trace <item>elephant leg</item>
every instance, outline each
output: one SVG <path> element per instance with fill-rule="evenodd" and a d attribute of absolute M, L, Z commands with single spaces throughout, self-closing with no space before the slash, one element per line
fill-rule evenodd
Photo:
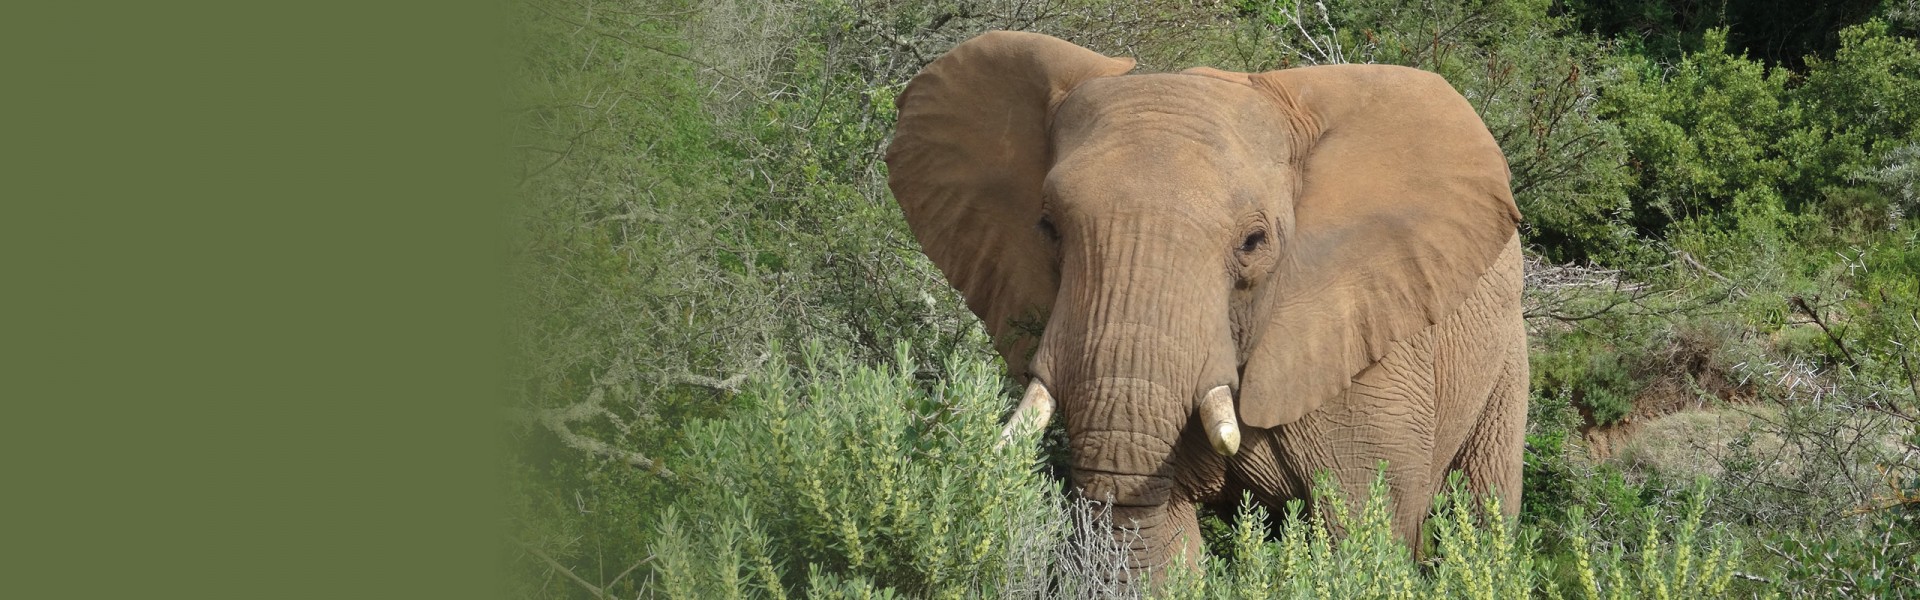
<path fill-rule="evenodd" d="M 1523 476 L 1524 437 L 1526 425 L 1529 381 L 1528 358 L 1524 351 L 1516 350 L 1510 354 L 1505 366 L 1487 401 L 1486 408 L 1449 468 L 1462 471 L 1469 491 L 1477 495 L 1497 493 L 1504 513 L 1509 517 L 1517 514 L 1520 506 Z"/>

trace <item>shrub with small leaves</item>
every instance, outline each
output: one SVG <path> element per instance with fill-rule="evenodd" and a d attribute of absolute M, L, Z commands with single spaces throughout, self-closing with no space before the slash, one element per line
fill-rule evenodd
<path fill-rule="evenodd" d="M 794 372 L 777 363 L 745 387 L 742 395 L 751 407 L 733 418 L 689 425 L 683 456 L 673 466 L 691 485 L 662 523 L 655 549 L 663 594 L 675 598 L 731 597 L 759 589 L 774 597 L 826 581 L 836 588 L 869 584 L 918 596 L 949 597 L 998 588 L 1011 558 L 1056 546 L 1066 531 L 1052 484 L 1036 472 L 1032 440 L 1000 445 L 998 418 L 1007 402 L 999 376 L 985 360 L 956 361 L 948 366 L 949 380 L 929 384 L 918 379 L 907 348 L 901 347 L 891 368 L 855 367 L 845 354 L 829 353 L 818 344 L 803 351 L 805 364 Z"/>
<path fill-rule="evenodd" d="M 1723 526 L 1716 525 L 1701 535 L 1701 522 L 1706 509 L 1707 485 L 1701 480 L 1686 505 L 1686 512 L 1668 527 L 1657 512 L 1648 512 L 1643 530 L 1644 538 L 1631 551 L 1624 545 L 1612 545 L 1611 551 L 1595 560 L 1593 530 L 1579 509 L 1572 510 L 1570 536 L 1578 581 L 1574 596 L 1589 600 L 1635 598 L 1706 598 L 1728 596 L 1734 573 L 1734 562 L 1742 552 L 1739 540 L 1728 537 Z"/>

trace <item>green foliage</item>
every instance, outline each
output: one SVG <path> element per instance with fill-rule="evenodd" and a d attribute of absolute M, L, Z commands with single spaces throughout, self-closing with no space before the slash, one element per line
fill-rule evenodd
<path fill-rule="evenodd" d="M 1070 596 L 1076 579 L 1099 575 L 1083 565 L 1113 564 L 1114 558 L 1082 555 L 1099 547 L 1075 542 L 1075 536 L 1112 536 L 1114 528 L 1067 528 L 1089 505 L 1077 504 L 1065 514 L 1058 488 L 1035 470 L 1029 439 L 998 447 L 1002 396 L 989 363 L 959 360 L 947 367 L 953 378 L 927 387 L 914 378 L 909 352 L 902 348 L 888 369 L 858 366 L 815 345 L 796 374 L 779 365 L 746 386 L 747 407 L 729 419 L 696 422 L 672 468 L 696 485 L 664 511 L 651 547 L 656 594 L 669 598 L 774 597 L 887 597 Z M 1456 480 L 1429 520 L 1429 568 L 1423 569 L 1393 532 L 1387 482 L 1379 475 L 1356 506 L 1340 494 L 1338 484 L 1325 474 L 1316 481 L 1313 512 L 1293 501 L 1277 524 L 1250 497 L 1241 504 L 1218 555 L 1204 560 L 1200 572 L 1171 571 L 1156 594 L 1171 598 L 1512 598 L 1555 589 L 1549 573 L 1564 571 L 1608 594 L 1664 592 L 1715 597 L 1726 591 L 1739 545 L 1724 540 L 1718 528 L 1702 539 L 1703 492 L 1673 524 L 1646 520 L 1638 547 L 1586 525 L 1581 510 L 1571 512 L 1575 564 L 1541 564 L 1536 531 L 1505 515 L 1497 499 L 1471 497 Z M 1616 548 L 1598 560 L 1585 553 L 1590 544 Z M 1279 537 L 1268 539 L 1269 525 L 1278 525 Z"/>
<path fill-rule="evenodd" d="M 1543 396 L 1537 391 L 1532 402 L 1524 459 L 1523 488 L 1525 495 L 1520 514 L 1521 522 L 1542 527 L 1548 546 L 1564 545 L 1566 534 L 1564 524 L 1582 521 L 1585 516 L 1612 523 L 1631 522 L 1642 517 L 1659 504 L 1660 487 L 1638 480 L 1630 481 L 1627 471 L 1611 463 L 1596 463 L 1589 457 L 1576 428 L 1583 420 L 1565 393 Z"/>
<path fill-rule="evenodd" d="M 872 158 L 890 130 L 891 85 L 910 64 L 876 76 L 858 48 L 797 44 L 760 56 L 758 43 L 722 48 L 698 44 L 690 33 L 714 26 L 707 13 L 726 7 L 667 0 L 604 2 L 530 0 L 517 4 L 516 85 L 512 88 L 522 201 L 514 223 L 514 368 L 509 377 L 522 414 L 515 431 L 513 515 L 525 545 L 580 573 L 600 572 L 609 593 L 627 593 L 636 581 L 614 575 L 647 557 L 633 532 L 653 529 L 664 505 L 686 488 L 661 466 L 691 420 L 724 416 L 737 408 L 739 380 L 768 362 L 773 343 L 818 340 L 871 361 L 889 358 L 895 341 L 909 342 L 927 357 L 962 351 L 988 355 L 974 322 L 909 237 L 884 191 L 884 175 Z M 840 28 L 836 13 L 759 12 L 729 25 L 791 26 L 793 34 L 817 37 Z M 534 562 L 539 596 L 568 581 L 557 569 Z M 785 77 L 737 70 L 743 64 L 802 70 Z M 721 81 L 744 105 L 725 105 L 708 95 Z M 932 378 L 945 363 L 923 359 Z"/>
<path fill-rule="evenodd" d="M 1596 424 L 1609 424 L 1620 420 L 1632 410 L 1634 397 L 1645 383 L 1633 375 L 1614 337 L 1576 332 L 1550 339 L 1557 347 L 1534 356 L 1533 387 L 1543 391 L 1566 390 L 1575 402 L 1591 411 L 1590 420 Z"/>
<path fill-rule="evenodd" d="M 1832 60 L 1810 58 L 1805 83 L 1794 90 L 1793 99 L 1801 108 L 1804 119 L 1783 152 L 1798 169 L 1798 176 L 1789 181 L 1792 196 L 1809 200 L 1826 196 L 1873 178 L 1876 171 L 1886 166 L 1883 157 L 1913 143 L 1920 124 L 1920 108 L 1911 99 L 1920 96 L 1920 49 L 1911 38 L 1890 36 L 1886 23 L 1877 20 L 1839 31 L 1841 46 Z"/>
<path fill-rule="evenodd" d="M 1629 75 L 1604 93 L 1603 113 L 1620 125 L 1634 162 L 1638 183 L 1634 196 L 1636 224 L 1643 233 L 1661 234 L 1671 222 L 1692 218 L 1731 218 L 1736 209 L 1764 210 L 1781 202 L 1777 189 L 1787 170 L 1786 160 L 1766 150 L 1797 117 L 1783 101 L 1785 76 L 1779 73 L 1770 74 L 1761 63 L 1725 53 L 1725 31 L 1707 31 L 1702 52 L 1688 53 L 1669 70 L 1645 59 L 1627 59 L 1622 67 Z"/>
<path fill-rule="evenodd" d="M 1864 21 L 1882 4 L 1881 0 L 1846 0 L 1812 3 L 1775 0 L 1561 0 L 1560 9 L 1578 19 L 1582 29 L 1627 41 L 1632 52 L 1661 60 L 1674 60 L 1687 50 L 1694 50 L 1708 29 L 1729 28 L 1728 37 L 1732 47 L 1771 64 L 1798 68 L 1806 55 L 1830 55 L 1836 46 L 1833 31 Z"/>
<path fill-rule="evenodd" d="M 889 370 L 854 366 L 845 354 L 830 354 L 817 344 L 804 353 L 803 380 L 777 362 L 741 392 L 749 407 L 731 418 L 689 424 L 682 457 L 673 464 L 690 488 L 663 520 L 654 548 L 669 598 L 735 597 L 756 589 L 778 596 L 785 587 L 832 576 L 833 587 L 863 582 L 920 596 L 947 597 L 997 588 L 1012 560 L 1033 545 L 1050 545 L 1065 526 L 1049 502 L 1054 487 L 1034 472 L 1031 439 L 1000 445 L 998 419 L 1005 401 L 995 367 L 981 360 L 949 364 L 949 377 L 929 388 L 917 382 L 910 354 L 902 345 Z M 802 564 L 813 570 L 808 580 L 797 579 Z"/>
<path fill-rule="evenodd" d="M 1393 536 L 1384 480 L 1377 478 L 1363 504 L 1351 511 L 1332 480 L 1321 478 L 1316 485 L 1315 503 L 1328 508 L 1302 516 L 1302 502 L 1290 502 L 1279 524 L 1282 535 L 1273 543 L 1265 540 L 1269 517 L 1267 511 L 1249 498 L 1243 499 L 1237 515 L 1227 556 L 1232 558 L 1209 565 L 1205 579 L 1188 583 L 1192 588 L 1168 596 L 1224 598 L 1296 598 L 1325 597 L 1409 598 L 1430 588 L 1416 569 L 1407 546 Z M 1348 533 L 1344 539 L 1334 537 L 1332 530 Z"/>
<path fill-rule="evenodd" d="M 1173 598 L 1517 598 L 1534 596 L 1591 598 L 1724 597 L 1741 593 L 1733 577 L 1743 548 L 1722 524 L 1702 530 L 1710 502 L 1705 481 L 1699 482 L 1677 514 L 1664 511 L 1636 511 L 1610 517 L 1627 526 L 1595 527 L 1583 508 L 1575 508 L 1556 526 L 1565 532 L 1565 552 L 1542 554 L 1539 530 L 1505 516 L 1496 497 L 1474 498 L 1456 480 L 1438 499 L 1428 525 L 1427 560 L 1415 565 L 1406 546 L 1393 537 L 1385 478 L 1376 479 L 1360 506 L 1349 506 L 1330 479 L 1322 478 L 1315 487 L 1315 503 L 1326 508 L 1303 515 L 1301 502 L 1290 503 L 1280 522 L 1278 539 L 1268 537 L 1269 513 L 1249 498 L 1241 503 L 1226 550 L 1207 564 L 1204 574 L 1179 576 L 1162 595 Z"/>
<path fill-rule="evenodd" d="M 1664 237 L 1673 223 L 1696 218 L 1713 227 L 1738 228 L 1736 221 L 1779 221 L 1790 227 L 1797 214 L 1820 214 L 1823 200 L 1838 199 L 1843 204 L 1861 204 L 1859 184 L 1878 179 L 1900 187 L 1906 179 L 1902 160 L 1890 155 L 1911 142 L 1920 114 L 1907 99 L 1920 92 L 1920 53 L 1912 39 L 1890 36 L 1884 22 L 1872 21 L 1840 31 L 1841 46 L 1833 59 L 1810 58 L 1804 80 L 1788 85 L 1794 75 L 1727 52 L 1726 29 L 1707 30 L 1700 51 L 1686 53 L 1677 64 L 1666 65 L 1631 56 L 1621 62 L 1626 77 L 1603 93 L 1602 114 L 1619 124 L 1627 142 L 1637 183 L 1633 196 L 1635 224 L 1643 234 Z M 1886 209 L 1865 218 L 1885 227 Z M 1844 209 L 1827 213 L 1858 219 L 1864 216 Z"/>
<path fill-rule="evenodd" d="M 1697 486 L 1683 513 L 1669 529 L 1651 512 L 1643 525 L 1644 537 L 1637 547 L 1616 546 L 1605 556 L 1595 556 L 1591 525 L 1577 508 L 1571 516 L 1572 526 L 1569 539 L 1573 556 L 1574 596 L 1590 600 L 1630 598 L 1684 598 L 1725 597 L 1730 590 L 1741 545 L 1737 539 L 1728 540 L 1724 525 L 1713 526 L 1702 538 L 1701 525 L 1706 509 L 1706 483 L 1701 481 Z"/>
<path fill-rule="evenodd" d="M 1913 596 L 1920 580 L 1920 526 L 1910 508 L 1904 511 L 1873 514 L 1862 526 L 1841 527 L 1831 531 L 1802 535 L 1768 535 L 1763 538 L 1778 549 L 1773 557 L 1778 563 L 1780 586 L 1789 597 L 1818 598 L 1839 591 L 1851 597 L 1901 598 Z"/>

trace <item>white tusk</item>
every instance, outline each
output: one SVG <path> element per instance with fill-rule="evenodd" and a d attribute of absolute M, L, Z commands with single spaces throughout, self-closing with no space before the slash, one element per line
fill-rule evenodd
<path fill-rule="evenodd" d="M 1054 400 L 1044 385 L 1036 379 L 1030 382 L 1023 398 L 1004 428 L 998 446 L 1002 446 L 1017 437 L 1026 435 L 1033 431 L 1044 427 L 1050 420 L 1054 407 Z"/>
<path fill-rule="evenodd" d="M 1210 390 L 1200 404 L 1200 416 L 1213 450 L 1222 456 L 1233 456 L 1240 446 L 1240 433 L 1231 388 L 1223 385 Z"/>

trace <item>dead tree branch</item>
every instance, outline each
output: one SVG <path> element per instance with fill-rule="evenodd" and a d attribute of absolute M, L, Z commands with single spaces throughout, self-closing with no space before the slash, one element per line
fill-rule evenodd
<path fill-rule="evenodd" d="M 620 461 L 663 477 L 671 478 L 675 475 L 664 466 L 640 453 L 615 447 L 603 441 L 574 432 L 571 425 L 607 413 L 602 405 L 607 387 L 596 380 L 596 386 L 586 399 L 568 407 L 543 411 L 536 415 L 537 420 L 569 447 L 591 454 Z"/>
<path fill-rule="evenodd" d="M 681 372 L 666 375 L 663 379 L 670 383 L 684 384 L 708 388 L 731 393 L 738 393 L 741 387 L 758 368 L 767 361 L 770 355 L 763 353 L 750 364 L 743 368 L 739 373 L 723 378 L 701 375 L 688 372 Z"/>
<path fill-rule="evenodd" d="M 1597 318 L 1626 305 L 1636 305 L 1660 291 L 1646 284 L 1627 279 L 1622 271 L 1573 265 L 1552 265 L 1532 255 L 1525 259 L 1525 306 L 1523 314 L 1527 319 L 1544 318 L 1571 323 Z M 1597 308 L 1590 308 L 1597 298 L 1603 303 Z"/>
<path fill-rule="evenodd" d="M 593 585 L 577 575 L 571 570 L 532 545 L 525 542 L 516 540 L 516 543 L 531 554 L 540 559 L 557 572 L 581 586 L 594 597 L 604 600 L 613 600 L 602 587 Z"/>

